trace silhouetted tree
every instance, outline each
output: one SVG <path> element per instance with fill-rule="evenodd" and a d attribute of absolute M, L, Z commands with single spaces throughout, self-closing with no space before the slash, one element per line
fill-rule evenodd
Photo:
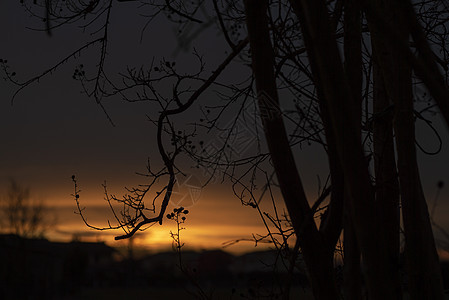
<path fill-rule="evenodd" d="M 402 299 L 399 271 L 400 212 L 403 217 L 410 294 L 413 299 L 443 299 L 440 271 L 429 215 L 417 168 L 414 124 L 417 117 L 423 118 L 413 105 L 413 87 L 417 78 L 423 82 L 449 125 L 449 93 L 447 77 L 446 45 L 447 17 L 435 22 L 435 16 L 449 14 L 442 1 L 419 1 L 291 0 L 287 1 L 249 0 L 213 0 L 211 4 L 200 1 L 149 1 L 148 23 L 161 13 L 179 26 L 180 47 L 184 47 L 196 37 L 187 30 L 191 25 L 203 30 L 215 23 L 229 49 L 226 55 L 209 76 L 202 57 L 197 51 L 198 70 L 186 74 L 178 71 L 174 62 L 164 60 L 139 69 L 129 68 L 118 83 L 112 80 L 104 68 L 108 47 L 110 14 L 116 4 L 111 1 L 45 1 L 47 33 L 69 22 L 86 22 L 85 28 L 101 22 L 101 29 L 94 32 L 97 38 L 85 44 L 51 68 L 31 80 L 20 83 L 4 61 L 2 65 L 7 78 L 19 85 L 18 92 L 51 72 L 92 45 L 100 43 L 100 58 L 92 77 L 87 76 L 83 64 L 77 67 L 73 77 L 81 82 L 84 91 L 104 109 L 103 99 L 119 95 L 128 102 L 147 101 L 159 109 L 159 114 L 148 116 L 157 128 L 156 139 L 162 165 L 158 169 L 148 163 L 146 184 L 130 189 L 123 198 L 110 197 L 105 186 L 105 194 L 118 224 L 100 228 L 85 224 L 96 229 L 123 229 L 125 233 L 115 239 L 129 238 L 146 226 L 162 222 L 178 176 L 184 176 L 180 161 L 188 157 L 199 167 L 210 170 L 209 181 L 218 175 L 229 179 L 243 204 L 258 208 L 257 189 L 261 174 L 266 180 L 261 196 L 275 186 L 281 192 L 297 241 L 296 251 L 301 250 L 309 275 L 315 299 L 339 299 L 340 295 L 333 270 L 336 244 L 344 228 L 345 294 L 347 299 L 361 299 L 360 260 L 365 266 L 364 276 L 369 299 Z M 327 153 L 330 179 L 314 204 L 306 196 L 294 154 L 303 143 L 321 144 Z M 240 117 L 244 118 L 245 126 L 253 128 L 257 152 L 243 157 L 228 147 L 238 135 Z M 202 105 L 200 121 L 187 126 L 179 118 L 198 105 L 204 92 L 216 89 L 218 100 Z M 219 78 L 235 62 L 240 62 L 250 70 L 236 74 L 237 82 L 220 82 Z M 199 132 L 214 130 L 224 138 L 220 145 L 205 145 Z M 74 196 L 83 217 L 77 179 L 72 177 L 75 187 Z M 294 98 L 294 110 L 283 109 L 284 98 Z M 224 129 L 220 122 L 228 111 L 234 115 Z M 120 213 L 114 210 L 114 200 L 124 205 Z M 156 183 L 166 178 L 166 184 L 158 190 Z M 318 223 L 315 218 L 319 210 L 325 210 Z M 374 173 L 370 168 L 371 157 L 374 163 Z M 168 84 L 171 88 L 168 94 L 164 90 Z M 251 111 L 251 102 L 258 108 Z M 338 44 L 343 44 L 342 55 Z"/>
<path fill-rule="evenodd" d="M 35 237 L 42 237 L 52 224 L 48 217 L 48 209 L 43 202 L 32 198 L 29 188 L 22 186 L 13 179 L 10 179 L 6 192 L 0 198 L 0 206 L 2 215 L 1 219 L 2 229 L 3 232 L 12 233 L 26 238 Z"/>

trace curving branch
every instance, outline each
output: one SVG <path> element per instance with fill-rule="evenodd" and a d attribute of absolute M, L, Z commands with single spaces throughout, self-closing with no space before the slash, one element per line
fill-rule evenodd
<path fill-rule="evenodd" d="M 175 8 L 171 5 L 171 1 L 173 0 L 165 0 L 166 5 L 169 10 L 178 15 L 182 17 L 187 19 L 188 20 L 198 23 L 203 23 L 202 21 L 191 16 Z"/>
<path fill-rule="evenodd" d="M 169 179 L 159 213 L 156 217 L 148 218 L 142 213 L 141 216 L 143 220 L 136 224 L 132 230 L 127 234 L 115 237 L 116 240 L 126 239 L 132 236 L 143 226 L 147 224 L 156 223 L 162 224 L 163 218 L 171 196 L 175 182 L 175 177 L 174 162 L 176 155 L 180 153 L 176 151 L 170 158 L 163 144 L 162 138 L 164 126 L 164 122 L 168 119 L 169 116 L 179 114 L 187 110 L 198 98 L 202 93 L 208 89 L 211 85 L 225 69 L 234 58 L 245 48 L 248 43 L 248 39 L 246 39 L 241 41 L 234 50 L 220 65 L 213 73 L 190 97 L 183 105 L 178 102 L 178 108 L 162 111 L 158 118 L 157 127 L 157 141 L 159 153 L 163 161 L 169 175 Z"/>

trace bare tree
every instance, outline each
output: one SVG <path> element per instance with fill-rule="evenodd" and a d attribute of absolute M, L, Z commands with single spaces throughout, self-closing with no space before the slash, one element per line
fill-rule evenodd
<path fill-rule="evenodd" d="M 229 51 L 209 74 L 201 53 L 193 52 L 198 68 L 185 73 L 178 70 L 174 62 L 163 60 L 146 68 L 128 68 L 119 81 L 114 81 L 104 68 L 108 51 L 110 15 L 116 4 L 111 1 L 45 1 L 47 33 L 71 22 L 86 22 L 84 28 L 101 23 L 100 29 L 94 31 L 97 38 L 83 45 L 54 66 L 32 79 L 20 82 L 4 60 L 2 66 L 7 78 L 19 86 L 17 92 L 50 73 L 94 44 L 100 44 L 100 58 L 90 76 L 80 64 L 73 75 L 81 84 L 86 94 L 98 103 L 112 122 L 102 101 L 109 97 L 119 96 L 129 102 L 148 102 L 159 112 L 148 117 L 155 126 L 159 164 L 149 161 L 144 184 L 131 189 L 121 198 L 109 195 L 105 185 L 105 195 L 117 222 L 102 228 L 93 226 L 84 219 L 77 179 L 73 177 L 75 189 L 73 193 L 80 213 L 87 225 L 100 230 L 123 229 L 124 233 L 115 239 L 129 238 L 139 231 L 157 223 L 162 223 L 178 177 L 187 175 L 183 163 L 188 157 L 196 167 L 210 170 L 208 182 L 220 174 L 221 180 L 229 179 L 243 204 L 257 208 L 263 196 L 272 197 L 271 188 L 278 189 L 287 208 L 289 220 L 297 240 L 294 250 L 302 253 L 316 299 L 338 299 L 340 295 L 334 272 L 335 249 L 343 229 L 346 276 L 346 298 L 361 299 L 360 261 L 366 268 L 364 275 L 369 299 L 402 299 L 399 272 L 399 242 L 400 214 L 402 212 L 409 274 L 409 292 L 413 299 L 443 299 L 441 278 L 431 224 L 417 166 L 414 127 L 416 113 L 413 102 L 413 84 L 419 78 L 429 91 L 445 120 L 449 124 L 446 47 L 447 17 L 434 24 L 435 14 L 447 15 L 448 9 L 439 1 L 325 1 L 321 0 L 259 1 L 214 0 L 211 4 L 201 1 L 151 1 L 143 4 L 149 8 L 148 24 L 159 14 L 178 24 L 180 40 L 194 40 L 187 27 L 194 26 L 200 31 L 215 23 Z M 314 204 L 306 195 L 295 156 L 305 142 L 320 144 L 327 153 L 330 180 Z M 246 127 L 252 127 L 258 147 L 252 155 L 243 155 L 230 146 L 237 135 L 241 116 Z M 236 61 L 249 68 L 234 82 L 222 82 L 220 77 Z M 211 131 L 221 136 L 223 141 L 212 150 L 204 144 L 202 132 Z M 200 120 L 184 125 L 178 118 L 199 106 Z M 217 100 L 201 104 L 204 93 L 216 90 Z M 294 98 L 294 109 L 282 109 L 288 97 Z M 262 176 L 264 182 L 260 199 L 255 195 Z M 221 122 L 226 114 L 233 114 L 225 127 Z M 322 209 L 321 223 L 314 218 Z M 435 55 L 434 48 L 439 48 L 442 58 Z M 113 204 L 117 202 L 123 206 L 119 212 Z M 371 156 L 374 162 L 374 173 L 370 168 Z M 339 43 L 343 44 L 343 57 L 339 50 Z M 167 183 L 161 187 L 156 185 L 163 180 Z M 430 13 L 421 8 L 431 6 Z M 169 93 L 163 88 L 171 86 Z"/>
<path fill-rule="evenodd" d="M 6 193 L 0 198 L 0 204 L 2 216 L 1 220 L 2 227 L 2 231 L 15 234 L 24 237 L 28 238 L 43 237 L 46 231 L 52 226 L 52 222 L 48 218 L 48 208 L 44 205 L 43 201 L 37 200 L 31 196 L 29 188 L 22 186 L 13 179 L 10 179 Z"/>

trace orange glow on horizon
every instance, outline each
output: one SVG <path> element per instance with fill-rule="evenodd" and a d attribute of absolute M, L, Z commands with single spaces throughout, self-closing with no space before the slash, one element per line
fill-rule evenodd
<path fill-rule="evenodd" d="M 252 234 L 266 235 L 267 231 L 256 209 L 246 206 L 242 206 L 240 202 L 232 192 L 230 188 L 223 185 L 211 185 L 203 189 L 200 200 L 188 208 L 190 212 L 187 216 L 186 224 L 181 225 L 186 228 L 181 233 L 181 240 L 185 245 L 185 249 L 195 250 L 210 249 L 221 249 L 234 253 L 241 253 L 275 247 L 271 244 L 259 243 L 257 248 L 252 240 Z M 74 198 L 70 194 L 73 188 L 69 184 L 50 191 L 44 190 L 42 197 L 49 208 L 51 213 L 56 215 L 57 219 L 56 226 L 46 235 L 50 240 L 61 241 L 70 241 L 74 239 L 79 239 L 85 241 L 103 241 L 113 247 L 122 247 L 127 245 L 128 241 L 115 241 L 113 237 L 124 234 L 122 230 L 97 231 L 86 227 L 79 215 L 75 214 L 76 210 Z M 108 220 L 113 224 L 114 218 L 110 212 L 100 184 L 87 185 L 82 187 L 81 207 L 86 208 L 85 215 L 89 223 L 95 226 L 102 227 L 108 226 Z M 151 252 L 168 251 L 172 250 L 172 240 L 169 233 L 176 230 L 176 224 L 171 220 L 165 218 L 162 226 L 156 224 L 150 228 L 137 234 L 133 242 L 136 247 L 144 248 Z M 266 211 L 273 213 L 271 201 L 265 201 L 260 205 Z M 439 255 L 442 260 L 449 260 L 449 253 L 439 249 Z M 446 228 L 448 226 L 447 219 L 436 219 L 437 223 Z M 228 247 L 224 247 L 225 243 L 241 239 L 245 240 Z M 283 204 L 278 204 L 277 211 L 280 216 L 285 212 Z M 111 185 L 111 192 L 119 192 L 124 190 Z M 447 202 L 441 201 L 440 209 L 447 210 Z M 171 202 L 167 208 L 167 213 L 172 211 L 175 205 Z M 309 194 L 309 199 L 314 200 L 314 197 Z"/>
<path fill-rule="evenodd" d="M 206 186 L 198 202 L 188 208 L 189 212 L 186 222 L 182 225 L 185 229 L 181 231 L 181 240 L 185 245 L 185 249 L 197 250 L 210 249 L 221 249 L 234 253 L 239 253 L 267 249 L 273 245 L 260 242 L 255 248 L 255 243 L 251 240 L 253 235 L 265 235 L 267 231 L 256 209 L 241 204 L 240 200 L 235 197 L 230 189 L 223 191 L 223 186 L 217 188 Z M 124 234 L 122 230 L 114 230 L 98 231 L 88 228 L 83 222 L 80 216 L 75 213 L 77 209 L 74 200 L 66 192 L 66 201 L 58 201 L 56 193 L 46 201 L 58 218 L 57 226 L 47 235 L 49 239 L 65 241 L 76 239 L 87 241 L 103 241 L 112 246 L 125 246 L 129 241 L 115 241 L 113 237 Z M 169 231 L 176 232 L 176 223 L 172 220 L 164 218 L 163 225 L 156 224 L 142 232 L 138 232 L 133 242 L 136 247 L 145 248 L 152 252 L 172 250 L 172 239 Z M 85 208 L 84 215 L 90 224 L 99 227 L 107 227 L 109 220 L 113 226 L 114 217 L 110 212 L 107 202 L 103 198 L 98 199 L 101 195 L 97 189 L 95 193 L 89 192 L 85 189 L 81 194 L 81 207 Z M 224 244 L 237 240 L 244 240 L 231 246 L 224 248 Z M 167 213 L 172 211 L 175 205 L 171 202 L 167 208 Z M 278 206 L 279 213 L 283 211 L 283 206 Z M 267 202 L 265 206 L 271 208 L 272 204 Z"/>

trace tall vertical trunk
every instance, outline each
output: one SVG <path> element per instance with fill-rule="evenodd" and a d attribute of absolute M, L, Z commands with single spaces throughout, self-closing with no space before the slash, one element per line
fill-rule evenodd
<path fill-rule="evenodd" d="M 344 56 L 345 60 L 344 67 L 351 93 L 352 105 L 356 122 L 356 132 L 358 135 L 358 140 L 361 141 L 362 97 L 362 63 L 361 40 L 361 19 L 360 8 L 358 0 L 346 0 L 344 4 Z M 345 212 L 344 227 L 344 291 L 345 299 L 352 300 L 357 300 L 362 299 L 361 263 L 361 255 L 352 218 L 346 206 Z"/>
<path fill-rule="evenodd" d="M 359 246 L 357 240 L 356 233 L 354 228 L 354 224 L 351 217 L 349 213 L 345 213 L 344 230 L 344 238 L 343 242 L 344 252 L 344 293 L 345 299 L 351 300 L 355 300 L 362 299 L 362 289 L 361 258 L 361 254 Z"/>
<path fill-rule="evenodd" d="M 398 78 L 397 84 L 394 88 L 397 93 L 394 98 L 395 110 L 395 118 L 394 125 L 398 157 L 398 167 L 401 190 L 401 197 L 405 236 L 406 246 L 406 256 L 408 264 L 409 288 L 411 299 L 444 299 L 441 281 L 439 262 L 427 207 L 420 179 L 416 156 L 413 108 L 412 94 L 409 65 L 396 56 L 399 66 L 399 70 L 403 71 L 407 78 Z M 398 77 L 403 72 L 396 72 Z"/>
<path fill-rule="evenodd" d="M 385 0 L 376 2 L 375 10 L 383 15 L 390 26 L 394 26 L 397 33 L 398 44 L 386 43 L 382 36 L 386 33 L 375 31 L 376 25 L 371 22 L 373 40 L 376 51 L 376 57 L 381 67 L 388 95 L 394 104 L 394 128 L 398 159 L 398 165 L 400 189 L 406 246 L 406 256 L 408 264 L 409 288 L 411 299 L 444 299 L 443 294 L 439 264 L 428 211 L 420 179 L 416 156 L 413 101 L 411 74 L 411 65 L 398 45 L 408 42 L 410 32 L 402 10 L 397 4 Z"/>
<path fill-rule="evenodd" d="M 379 209 L 378 213 L 380 220 L 380 229 L 384 236 L 390 262 L 394 266 L 399 266 L 400 240 L 400 220 L 399 197 L 399 185 L 396 167 L 393 133 L 393 111 L 391 103 L 386 93 L 384 79 L 377 59 L 374 56 L 373 63 L 373 112 L 374 114 L 372 124 L 373 131 L 374 167 L 376 182 L 376 202 Z M 400 277 L 399 268 L 392 269 L 398 288 L 400 288 Z M 377 52 L 374 46 L 373 47 L 373 57 Z"/>
<path fill-rule="evenodd" d="M 410 0 L 397 1 L 395 4 L 400 5 L 399 11 L 403 12 L 403 25 L 406 26 L 414 41 L 418 56 L 414 55 L 416 51 L 411 51 L 408 41 L 401 40 L 400 35 L 396 28 L 397 22 L 394 24 L 390 24 L 385 21 L 384 11 L 378 9 L 378 2 L 371 0 L 360 1 L 368 18 L 371 19 L 370 24 L 382 33 L 382 37 L 391 44 L 394 44 L 413 67 L 415 73 L 424 83 L 427 87 L 430 94 L 438 105 L 447 126 L 449 127 L 449 87 L 444 77 L 441 73 L 435 59 L 435 55 L 432 50 L 415 13 L 413 5 Z"/>
<path fill-rule="evenodd" d="M 374 201 L 374 194 L 367 165 L 357 129 L 357 115 L 355 117 L 352 96 L 343 69 L 334 34 L 331 30 L 326 4 L 323 0 L 290 0 L 293 9 L 300 21 L 302 32 L 317 90 L 321 88 L 323 97 L 319 101 L 324 101 L 329 110 L 332 123 L 333 133 L 337 142 L 337 150 L 340 162 L 343 170 L 348 197 L 348 206 L 362 254 L 366 267 L 366 281 L 371 299 L 399 299 L 391 271 L 392 266 L 389 264 L 387 252 L 383 245 L 383 237 L 377 226 L 376 207 Z"/>
<path fill-rule="evenodd" d="M 405 23 L 408 27 L 411 35 L 419 52 L 418 59 L 413 59 L 412 62 L 415 69 L 415 73 L 421 78 L 428 88 L 431 95 L 437 104 L 446 123 L 448 130 L 449 128 L 449 88 L 444 76 L 440 72 L 439 68 L 434 58 L 434 54 L 426 38 L 421 25 L 418 20 L 411 1 L 406 1 L 400 1 L 401 6 L 400 10 L 404 12 L 405 18 Z"/>
<path fill-rule="evenodd" d="M 333 254 L 334 246 L 330 247 L 319 232 L 313 220 L 313 214 L 307 201 L 302 184 L 290 146 L 280 110 L 274 70 L 274 55 L 269 34 L 267 14 L 267 1 L 253 0 L 245 0 L 245 9 L 252 60 L 252 66 L 258 94 L 258 101 L 266 139 L 283 197 L 295 231 L 301 247 L 303 256 L 307 266 L 314 295 L 316 299 L 330 300 L 339 298 L 335 282 L 335 278 L 333 270 Z M 272 112 L 267 115 L 261 112 Z"/>

